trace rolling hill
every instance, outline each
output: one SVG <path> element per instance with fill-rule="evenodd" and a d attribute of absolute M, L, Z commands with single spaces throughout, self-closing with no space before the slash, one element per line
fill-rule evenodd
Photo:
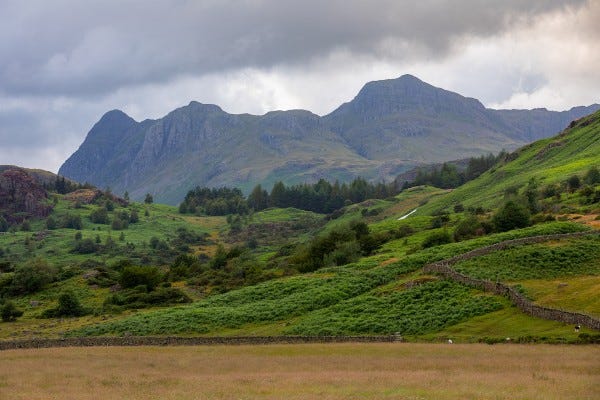
<path fill-rule="evenodd" d="M 128 191 L 133 199 L 142 199 L 145 193 L 152 193 L 157 201 L 175 204 L 181 201 L 187 191 L 196 186 L 238 186 L 248 193 L 257 182 L 268 188 L 276 181 L 282 180 L 289 184 L 326 179 L 347 181 L 358 175 L 377 180 L 391 180 L 398 174 L 416 165 L 459 159 L 503 149 L 512 150 L 529 142 L 556 134 L 571 121 L 597 110 L 600 106 L 578 107 L 562 112 L 544 110 L 488 110 L 477 100 L 432 86 L 410 75 L 405 75 L 395 79 L 367 83 L 354 99 L 322 118 L 306 110 L 274 111 L 260 116 L 245 114 L 229 114 L 217 106 L 195 102 L 171 112 L 161 119 L 137 122 L 118 109 L 108 112 L 95 124 L 80 147 L 60 168 L 59 174 L 80 182 L 88 182 L 102 188 L 109 187 L 117 193 Z"/>

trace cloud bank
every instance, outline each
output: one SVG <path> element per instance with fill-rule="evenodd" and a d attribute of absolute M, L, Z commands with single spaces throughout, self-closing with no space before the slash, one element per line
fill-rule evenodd
<path fill-rule="evenodd" d="M 354 96 L 365 82 L 411 73 L 428 82 L 481 100 L 488 106 L 508 108 L 546 107 L 557 110 L 600 101 L 600 76 L 595 69 L 600 61 L 600 5 L 595 1 L 516 0 L 499 2 L 423 0 L 416 2 L 392 0 L 368 1 L 269 1 L 265 0 L 197 1 L 9 1 L 0 4 L 0 162 L 55 170 L 77 148 L 94 122 L 107 110 L 121 108 L 136 119 L 155 118 L 192 100 L 218 104 L 230 112 L 263 113 L 272 109 L 305 108 L 323 115 Z"/>

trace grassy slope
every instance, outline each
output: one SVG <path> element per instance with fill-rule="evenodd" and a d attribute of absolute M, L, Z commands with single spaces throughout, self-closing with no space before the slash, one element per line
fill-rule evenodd
<path fill-rule="evenodd" d="M 572 175 L 577 173 L 581 176 L 593 165 L 600 166 L 600 111 L 581 119 L 577 125 L 564 131 L 561 135 L 535 142 L 520 149 L 517 153 L 517 158 L 503 165 L 494 167 L 477 179 L 467 183 L 448 194 L 430 202 L 419 210 L 418 215 L 430 213 L 442 209 L 451 209 L 456 203 L 462 203 L 466 206 L 480 206 L 491 208 L 499 206 L 503 198 L 505 190 L 510 187 L 523 187 L 533 177 L 542 185 L 562 182 Z"/>

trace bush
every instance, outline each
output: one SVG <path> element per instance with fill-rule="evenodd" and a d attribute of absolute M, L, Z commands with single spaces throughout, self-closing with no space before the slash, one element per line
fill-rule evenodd
<path fill-rule="evenodd" d="M 46 228 L 49 230 L 53 230 L 57 228 L 57 224 L 55 219 L 51 216 L 49 216 L 46 221 Z"/>
<path fill-rule="evenodd" d="M 109 220 L 108 211 L 106 207 L 101 207 L 91 212 L 89 217 L 91 222 L 98 224 L 108 224 Z"/>
<path fill-rule="evenodd" d="M 6 301 L 0 308 L 0 314 L 3 322 L 11 322 L 15 320 L 23 315 L 23 311 L 17 309 L 15 305 L 12 301 Z"/>
<path fill-rule="evenodd" d="M 82 307 L 78 298 L 72 291 L 65 291 L 59 296 L 58 301 L 58 305 L 56 308 L 47 310 L 41 315 L 48 318 L 53 317 L 74 317 L 81 316 L 87 314 L 87 310 Z"/>
<path fill-rule="evenodd" d="M 81 230 L 82 229 L 82 225 L 81 216 L 77 215 L 68 214 L 64 216 L 62 223 L 62 228 L 68 228 L 72 229 Z"/>
<path fill-rule="evenodd" d="M 99 250 L 99 246 L 92 239 L 88 238 L 85 239 L 77 241 L 72 251 L 73 253 L 84 254 L 89 254 L 94 253 Z"/>
<path fill-rule="evenodd" d="M 158 268 L 149 266 L 134 266 L 130 265 L 124 267 L 120 274 L 119 282 L 123 288 L 133 288 L 142 285 L 146 286 L 147 290 L 151 291 L 162 281 L 163 277 Z"/>
<path fill-rule="evenodd" d="M 430 233 L 425 239 L 422 245 L 424 249 L 427 248 L 436 246 L 444 244 L 451 243 L 452 242 L 452 238 L 449 232 L 445 230 Z"/>
<path fill-rule="evenodd" d="M 479 221 L 476 216 L 471 215 L 466 218 L 460 221 L 457 225 L 454 231 L 453 236 L 454 241 L 460 241 L 472 238 L 476 236 L 480 233 L 484 233 L 481 225 Z"/>
<path fill-rule="evenodd" d="M 520 205 L 516 202 L 512 200 L 508 200 L 504 205 L 493 217 L 492 221 L 497 231 L 502 232 L 525 227 L 530 226 L 530 216 L 529 211 L 527 208 Z"/>
<path fill-rule="evenodd" d="M 32 261 L 31 263 L 19 266 L 15 270 L 12 286 L 12 292 L 19 294 L 33 293 L 41 289 L 46 285 L 56 279 L 57 273 L 56 269 L 45 261 L 39 258 Z"/>
<path fill-rule="evenodd" d="M 0 215 L 0 232 L 6 232 L 9 228 L 10 227 L 7 221 L 4 217 Z"/>

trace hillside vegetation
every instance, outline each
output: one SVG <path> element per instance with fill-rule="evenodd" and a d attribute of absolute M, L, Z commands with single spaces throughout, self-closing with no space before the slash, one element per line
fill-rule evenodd
<path fill-rule="evenodd" d="M 367 200 L 361 198 L 327 214 L 290 208 L 247 207 L 243 213 L 209 217 L 199 202 L 190 214 L 191 199 L 183 209 L 154 204 L 150 195 L 145 203 L 130 202 L 105 191 L 82 188 L 66 194 L 50 193 L 44 201 L 51 209 L 47 216 L 9 223 L 0 238 L 0 306 L 7 322 L 1 325 L 0 337 L 135 335 L 342 335 L 398 334 L 409 340 L 506 341 L 597 342 L 597 334 L 585 327 L 576 333 L 572 325 L 528 316 L 512 305 L 508 299 L 423 272 L 423 266 L 506 240 L 543 235 L 588 231 L 600 228 L 600 112 L 577 122 L 559 136 L 534 143 L 506 157 L 476 179 L 452 191 L 419 185 L 394 196 Z M 590 297 L 600 284 L 600 240 L 598 234 L 541 241 L 509 247 L 456 263 L 454 267 L 465 275 L 509 284 L 536 304 L 600 316 L 599 304 Z M 213 201 L 241 192 L 215 191 Z"/>

